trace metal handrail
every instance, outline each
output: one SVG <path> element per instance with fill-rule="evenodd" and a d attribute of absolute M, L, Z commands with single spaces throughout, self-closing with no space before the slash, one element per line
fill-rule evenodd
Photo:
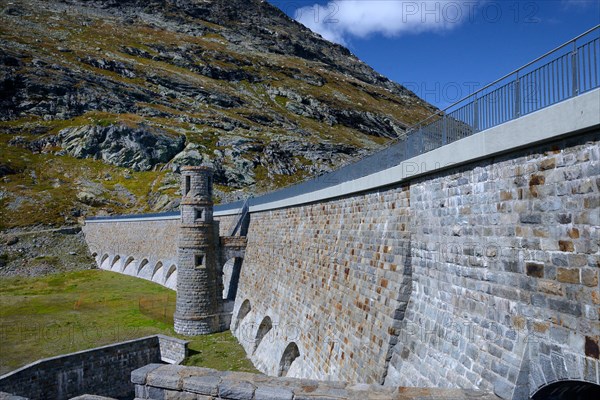
<path fill-rule="evenodd" d="M 600 29 L 600 23 L 572 39 L 553 49 L 502 77 L 488 84 L 482 88 L 464 97 L 443 109 L 436 112 L 424 119 L 411 126 L 406 132 L 410 132 L 432 118 L 441 115 L 447 114 L 448 110 L 462 103 L 466 100 L 473 97 L 477 98 L 478 94 L 482 93 L 486 90 L 514 75 L 518 76 L 519 72 L 523 71 L 528 67 L 545 58 L 572 44 L 574 44 L 580 39 L 595 31 Z"/>
<path fill-rule="evenodd" d="M 514 75 L 518 78 L 520 72 L 571 44 L 576 44 L 578 40 L 586 36 L 595 31 L 600 29 L 600 24 L 599 24 L 559 46 L 498 79 L 488 84 L 482 88 L 466 96 L 443 109 L 435 112 L 426 118 L 407 128 L 404 134 L 392 140 L 382 149 L 367 152 L 357 159 L 349 160 L 331 171 L 305 182 L 289 184 L 272 192 L 267 192 L 255 198 L 256 203 L 262 198 L 271 197 L 271 194 L 292 189 L 297 186 L 304 186 L 308 183 L 325 179 L 332 174 L 337 175 L 335 179 L 339 178 L 340 173 L 349 169 L 362 167 L 362 164 L 369 163 L 368 160 L 374 157 L 378 157 L 386 152 L 391 154 L 400 152 L 404 154 L 404 159 L 398 159 L 396 164 L 414 155 L 409 149 L 410 145 L 409 140 L 415 141 L 415 137 L 410 137 L 417 129 L 422 128 L 425 123 L 436 117 L 445 117 L 450 109 L 463 103 L 470 98 L 473 98 L 473 102 L 462 105 L 462 108 L 474 105 L 473 114 L 473 124 L 470 129 L 471 133 L 480 132 L 480 117 L 485 118 L 486 114 L 479 111 L 478 104 L 478 95 L 483 93 L 488 89 Z M 441 145 L 448 144 L 447 129 L 447 121 L 442 121 L 445 128 L 440 130 L 440 135 L 442 139 Z M 390 167 L 390 165 L 384 163 L 380 166 L 382 170 Z M 425 150 L 424 139 L 420 138 L 422 150 Z M 514 99 L 515 105 L 522 100 L 518 98 Z M 598 62 L 598 54 L 595 54 L 595 61 Z M 525 114 L 518 112 L 517 118 Z M 586 43 L 588 43 L 600 40 L 599 38 Z M 486 130 L 492 126 L 486 126 Z M 430 148 L 424 152 L 434 149 Z M 569 98 L 580 93 L 574 94 Z M 548 64 L 544 64 L 541 68 Z M 598 87 L 597 83 L 594 87 Z M 397 150 L 402 147 L 402 150 Z"/>
<path fill-rule="evenodd" d="M 521 71 L 548 56 L 575 42 L 579 39 L 587 35 L 595 30 L 600 29 L 600 23 L 594 27 L 590 29 L 583 33 L 548 52 L 532 61 L 494 81 L 480 89 L 468 95 L 457 101 L 451 105 L 442 110 L 437 112 L 444 112 L 452 107 L 461 103 L 465 100 L 471 97 L 475 96 L 479 93 L 487 89 L 511 76 Z M 431 117 L 431 116 L 420 122 L 412 126 L 416 126 Z"/>

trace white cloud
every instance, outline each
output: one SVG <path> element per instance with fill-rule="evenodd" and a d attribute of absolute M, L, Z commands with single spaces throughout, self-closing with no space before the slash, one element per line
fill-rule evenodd
<path fill-rule="evenodd" d="M 379 34 L 389 37 L 410 33 L 412 34 L 431 31 L 444 31 L 451 30 L 467 20 L 472 19 L 476 8 L 481 1 L 424 0 L 418 1 L 383 0 L 339 0 L 330 2 L 323 6 L 316 4 L 312 6 L 303 7 L 296 10 L 295 19 L 310 29 L 320 34 L 327 40 L 345 45 L 350 37 L 363 38 L 373 34 Z"/>

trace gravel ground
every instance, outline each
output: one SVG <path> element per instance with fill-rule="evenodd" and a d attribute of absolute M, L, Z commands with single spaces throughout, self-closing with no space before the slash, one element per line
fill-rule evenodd
<path fill-rule="evenodd" d="M 0 276 L 39 276 L 62 272 L 97 268 L 85 243 L 83 234 L 78 226 L 55 229 L 15 229 L 0 233 Z"/>

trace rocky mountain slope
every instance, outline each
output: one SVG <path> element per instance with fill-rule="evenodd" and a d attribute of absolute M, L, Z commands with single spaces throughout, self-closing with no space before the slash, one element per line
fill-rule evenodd
<path fill-rule="evenodd" d="M 178 205 L 178 170 L 181 165 L 211 163 L 216 170 L 217 200 L 226 201 L 284 186 L 324 172 L 385 145 L 391 139 L 402 135 L 406 127 L 429 114 L 433 109 L 409 91 L 372 70 L 345 49 L 320 38 L 263 0 L 12 0 L 0 2 L 0 229 L 36 224 L 62 225 L 87 215 L 174 210 Z"/>

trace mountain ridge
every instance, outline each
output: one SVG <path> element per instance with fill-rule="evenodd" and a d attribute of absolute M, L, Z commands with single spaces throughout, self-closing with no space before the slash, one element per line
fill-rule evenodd
<path fill-rule="evenodd" d="M 263 1 L 117 0 L 15 0 L 0 11 L 0 87 L 0 202 L 3 228 L 36 224 L 69 224 L 86 215 L 174 210 L 178 205 L 178 170 L 181 165 L 207 163 L 214 165 L 217 200 L 228 201 L 285 186 L 328 171 L 379 148 L 404 134 L 406 127 L 428 115 L 434 109 L 400 85 L 380 75 L 341 46 L 326 41 L 268 3 Z"/>

